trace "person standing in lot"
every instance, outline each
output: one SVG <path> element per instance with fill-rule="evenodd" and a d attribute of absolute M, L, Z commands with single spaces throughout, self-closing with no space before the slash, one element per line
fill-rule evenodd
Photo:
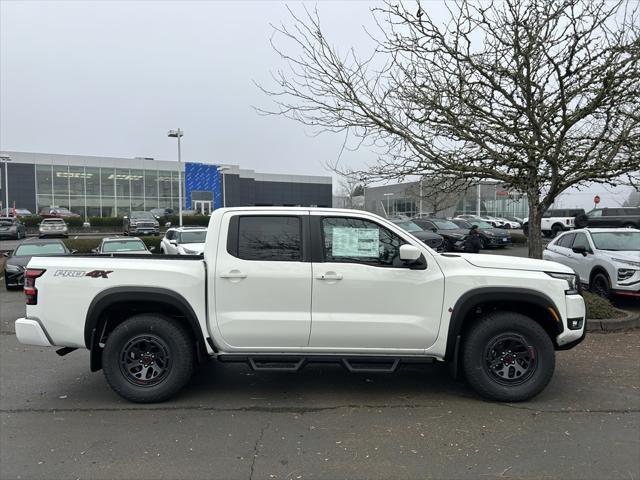
<path fill-rule="evenodd" d="M 480 249 L 481 249 L 482 245 L 477 229 L 477 225 L 473 225 L 470 230 L 468 235 L 465 241 L 464 247 L 464 251 L 470 253 L 479 253 Z"/>

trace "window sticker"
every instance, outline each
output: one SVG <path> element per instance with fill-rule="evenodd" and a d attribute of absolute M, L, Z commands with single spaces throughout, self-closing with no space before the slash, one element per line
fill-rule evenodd
<path fill-rule="evenodd" d="M 373 257 L 377 258 L 379 255 L 379 230 L 375 228 L 374 229 L 368 228 L 334 227 L 332 231 L 332 257 Z"/>

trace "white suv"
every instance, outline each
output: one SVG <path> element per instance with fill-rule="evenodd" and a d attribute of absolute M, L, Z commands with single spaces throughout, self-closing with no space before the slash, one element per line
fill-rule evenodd
<path fill-rule="evenodd" d="M 563 264 L 572 268 L 578 275 L 582 284 L 587 285 L 591 291 L 608 298 L 611 294 L 640 298 L 640 230 L 624 228 L 586 228 L 564 233 L 549 244 L 544 251 L 543 258 Z"/>
<path fill-rule="evenodd" d="M 207 231 L 207 227 L 178 227 L 168 229 L 160 244 L 160 250 L 162 254 L 187 255 L 199 255 L 203 254 Z"/>

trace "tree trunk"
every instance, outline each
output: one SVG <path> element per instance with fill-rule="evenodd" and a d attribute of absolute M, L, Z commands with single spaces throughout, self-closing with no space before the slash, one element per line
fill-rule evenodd
<path fill-rule="evenodd" d="M 542 259 L 542 240 L 541 221 L 543 210 L 542 205 L 540 205 L 538 197 L 528 194 L 529 209 L 528 226 L 529 230 L 528 233 L 528 257 L 531 258 Z"/>

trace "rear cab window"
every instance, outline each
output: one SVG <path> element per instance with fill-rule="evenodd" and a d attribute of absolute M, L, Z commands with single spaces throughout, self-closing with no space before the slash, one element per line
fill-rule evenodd
<path fill-rule="evenodd" d="M 234 257 L 250 261 L 277 261 L 298 262 L 303 260 L 302 229 L 302 222 L 300 216 L 269 215 L 238 215 L 231 218 L 227 240 L 227 252 Z"/>

